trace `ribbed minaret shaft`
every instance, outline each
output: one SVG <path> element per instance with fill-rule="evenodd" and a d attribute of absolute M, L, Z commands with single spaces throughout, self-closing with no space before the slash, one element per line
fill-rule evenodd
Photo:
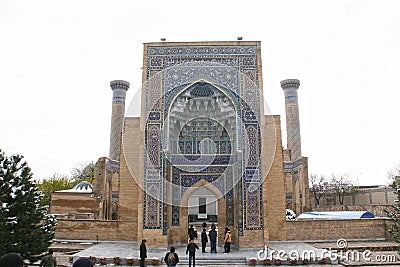
<path fill-rule="evenodd" d="M 119 161 L 120 157 L 121 145 L 121 134 L 124 120 L 126 92 L 129 89 L 130 83 L 122 80 L 115 80 L 110 82 L 110 86 L 113 91 L 112 107 L 111 128 L 110 139 L 110 143 L 109 158 L 113 160 Z"/>
<path fill-rule="evenodd" d="M 287 147 L 290 151 L 290 157 L 292 161 L 297 159 L 301 157 L 301 144 L 300 127 L 299 114 L 298 99 L 298 95 L 297 91 L 300 85 L 300 81 L 296 79 L 289 79 L 281 81 L 281 86 L 284 92 L 285 96 L 286 121 L 287 135 Z"/>

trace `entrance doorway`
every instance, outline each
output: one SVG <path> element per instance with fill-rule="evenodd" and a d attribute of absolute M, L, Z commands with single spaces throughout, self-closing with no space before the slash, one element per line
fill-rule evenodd
<path fill-rule="evenodd" d="M 218 207 L 217 198 L 213 192 L 206 187 L 202 186 L 197 189 L 189 196 L 188 203 L 188 224 L 194 228 L 197 233 L 199 240 L 204 226 L 206 226 L 207 236 L 211 229 L 211 225 L 214 225 L 218 234 Z"/>
<path fill-rule="evenodd" d="M 188 220 L 189 224 L 200 224 L 200 226 L 203 222 L 210 223 L 218 223 L 218 210 L 217 199 L 215 195 L 212 191 L 205 187 L 200 187 L 194 191 L 189 197 L 188 202 Z"/>

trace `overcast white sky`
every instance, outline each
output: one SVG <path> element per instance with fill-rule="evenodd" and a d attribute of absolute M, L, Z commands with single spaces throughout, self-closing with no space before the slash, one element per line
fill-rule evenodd
<path fill-rule="evenodd" d="M 282 79 L 295 78 L 300 80 L 299 99 L 303 155 L 309 157 L 309 172 L 318 174 L 347 173 L 358 185 L 387 184 L 387 172 L 400 163 L 398 134 L 399 130 L 400 65 L 400 1 L 335 0 L 331 1 L 231 1 L 220 0 L 186 1 L 108 1 L 0 0 L 0 147 L 8 155 L 15 153 L 23 154 L 37 179 L 49 177 L 56 173 L 68 175 L 73 167 L 84 162 L 95 162 L 99 157 L 108 156 L 112 92 L 108 83 L 115 79 L 123 79 L 132 83 L 127 96 L 129 102 L 141 85 L 143 42 L 158 42 L 162 36 L 169 41 L 228 41 L 240 36 L 249 41 L 262 41 L 264 94 L 273 114 L 282 115 L 283 144 L 286 144 L 284 118 L 284 95 L 279 83 Z"/>

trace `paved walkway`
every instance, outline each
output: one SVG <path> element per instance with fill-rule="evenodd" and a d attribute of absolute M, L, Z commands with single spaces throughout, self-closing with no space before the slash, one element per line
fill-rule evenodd
<path fill-rule="evenodd" d="M 108 258 L 108 262 L 112 262 L 112 260 L 116 255 L 122 259 L 130 258 L 139 259 L 139 248 L 131 243 L 108 243 L 100 243 L 73 255 L 75 261 L 78 257 L 88 257 L 93 256 L 97 258 L 104 257 Z M 226 262 L 228 260 L 234 262 L 246 262 L 246 257 L 252 257 L 256 258 L 258 250 L 254 250 L 240 251 L 236 250 L 229 253 L 223 253 L 223 247 L 217 247 L 217 253 L 201 253 L 201 249 L 196 254 L 197 266 L 205 266 L 199 263 L 213 260 L 214 263 L 221 260 Z M 148 248 L 147 256 L 148 254 L 147 262 L 154 258 L 159 259 L 164 266 L 162 261 L 165 255 L 169 250 L 166 248 Z M 186 254 L 186 246 L 176 246 L 176 252 L 179 256 L 181 265 L 187 265 L 188 258 Z M 208 247 L 206 251 L 210 251 Z"/>
<path fill-rule="evenodd" d="M 92 241 L 77 243 L 72 241 L 65 244 L 61 242 L 54 244 L 54 248 L 61 248 L 56 253 L 59 263 L 63 266 L 69 267 L 73 264 L 67 260 L 75 260 L 79 257 L 86 257 L 93 256 L 97 258 L 97 264 L 100 257 L 106 257 L 110 266 L 112 266 L 113 259 L 116 255 L 122 259 L 130 257 L 138 260 L 139 252 L 137 244 L 132 242 L 103 242 L 95 245 Z M 348 266 L 399 266 L 400 262 L 397 251 L 386 251 L 382 248 L 392 247 L 393 242 L 377 242 L 365 241 L 363 242 L 349 242 L 348 247 L 349 250 L 354 250 L 365 251 L 361 248 L 376 248 L 381 251 L 372 250 L 372 255 L 368 255 L 370 260 L 369 261 L 362 258 L 362 253 L 360 260 L 341 260 L 339 266 L 343 265 Z M 248 260 L 251 258 L 264 257 L 264 254 L 258 252 L 262 249 L 243 249 L 237 250 L 233 249 L 232 252 L 227 254 L 223 253 L 223 248 L 219 245 L 217 254 L 196 252 L 196 266 L 208 267 L 210 266 L 219 267 L 231 265 L 235 267 L 248 266 Z M 324 249 L 335 248 L 335 242 L 319 242 L 309 244 L 301 242 L 288 242 L 280 241 L 278 242 L 271 242 L 268 251 L 268 256 L 276 256 L 279 251 L 284 251 L 288 254 L 293 253 L 297 253 L 303 255 L 308 252 L 313 251 L 318 258 Z M 148 262 L 147 266 L 151 266 L 150 262 L 152 258 L 162 259 L 167 251 L 167 248 L 148 248 Z M 177 246 L 177 252 L 181 261 L 177 266 L 188 266 L 188 260 L 185 251 L 186 246 Z M 309 265 L 314 267 L 325 266 L 338 266 L 337 261 L 330 265 L 326 264 L 320 265 L 315 262 Z M 258 265 L 262 266 L 262 261 L 258 260 Z M 287 260 L 286 265 L 291 265 Z M 393 255 L 397 255 L 395 261 Z M 161 262 L 160 266 L 166 266 Z M 122 264 L 126 263 L 123 259 Z M 209 251 L 209 246 L 206 250 Z"/>
<path fill-rule="evenodd" d="M 302 259 L 304 254 L 310 258 L 315 257 L 315 261 L 323 256 L 325 257 L 323 250 L 312 246 L 302 242 L 271 242 L 266 254 L 263 248 L 248 249 L 232 250 L 231 253 L 223 253 L 223 249 L 221 246 L 217 247 L 217 253 L 209 253 L 210 249 L 207 246 L 206 253 L 202 253 L 200 249 L 196 254 L 196 261 L 198 266 L 208 266 L 207 263 L 213 263 L 213 266 L 225 266 L 229 265 L 242 266 L 246 266 L 246 263 L 252 258 L 258 259 L 258 263 L 261 264 L 263 258 L 278 257 L 288 260 L 290 256 Z M 112 263 L 112 259 L 117 256 L 124 260 L 121 261 L 124 262 L 126 258 L 130 258 L 139 259 L 139 251 L 136 244 L 129 242 L 102 242 L 77 253 L 73 255 L 74 260 L 80 257 L 96 257 L 96 259 L 103 257 L 107 258 L 109 263 Z M 161 262 L 168 250 L 167 248 L 148 248 L 148 261 L 154 258 L 158 258 Z M 181 265 L 186 265 L 188 260 L 186 253 L 186 246 L 177 246 L 176 249 L 181 261 Z M 285 252 L 285 255 L 281 254 Z"/>

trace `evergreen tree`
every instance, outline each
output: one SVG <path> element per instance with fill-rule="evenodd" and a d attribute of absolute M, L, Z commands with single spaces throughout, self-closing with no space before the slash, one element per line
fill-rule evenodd
<path fill-rule="evenodd" d="M 392 186 L 394 190 L 394 194 L 396 195 L 397 199 L 394 204 L 391 205 L 391 209 L 389 210 L 385 210 L 386 213 L 392 222 L 392 224 L 389 230 L 389 232 L 393 238 L 397 243 L 400 243 L 400 188 L 399 184 L 395 181 L 394 181 L 391 186 Z"/>
<path fill-rule="evenodd" d="M 48 210 L 48 206 L 41 206 L 39 203 L 43 196 L 42 192 L 38 189 L 32 177 L 32 173 L 26 162 L 21 160 L 24 158 L 20 155 L 13 155 L 7 158 L 4 153 L 0 149 L 0 237 L 0 255 L 12 252 L 20 253 L 25 259 L 34 260 L 41 254 L 45 252 L 50 245 L 54 236 L 56 221 L 54 217 L 47 214 Z"/>

